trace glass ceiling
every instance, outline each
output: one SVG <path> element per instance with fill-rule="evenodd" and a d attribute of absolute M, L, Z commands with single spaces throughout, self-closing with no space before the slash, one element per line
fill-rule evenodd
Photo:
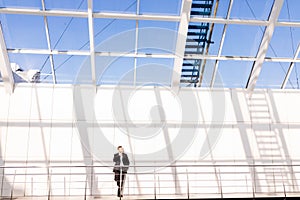
<path fill-rule="evenodd" d="M 12 69 L 15 75 L 15 82 L 31 82 L 20 75 L 34 70 L 39 73 L 39 79 L 33 81 L 39 83 L 64 84 L 112 84 L 141 85 L 148 84 L 172 86 L 176 81 L 174 77 L 175 70 L 180 70 L 180 87 L 213 87 L 246 88 L 252 85 L 257 88 L 288 88 L 299 89 L 300 35 L 300 0 L 193 0 L 187 9 L 184 5 L 188 5 L 188 0 L 65 0 L 61 1 L 45 0 L 0 0 L 0 18 L 6 49 L 2 52 L 8 55 L 9 61 L 12 66 L 19 66 L 21 70 Z M 184 19 L 188 13 L 188 24 Z M 187 42 L 181 45 L 182 38 Z M 254 76 L 254 71 L 259 73 Z"/>

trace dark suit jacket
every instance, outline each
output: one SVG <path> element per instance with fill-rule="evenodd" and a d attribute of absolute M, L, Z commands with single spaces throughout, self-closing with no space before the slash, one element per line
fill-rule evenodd
<path fill-rule="evenodd" d="M 122 168 L 122 172 L 126 173 L 129 167 L 130 162 L 129 161 L 127 154 L 123 153 L 122 161 L 124 165 Z M 119 168 L 120 162 L 120 157 L 119 153 L 115 153 L 117 154 L 114 154 L 113 162 L 115 162 L 115 167 L 113 168 L 113 172 L 118 171 L 120 171 L 120 166 Z"/>

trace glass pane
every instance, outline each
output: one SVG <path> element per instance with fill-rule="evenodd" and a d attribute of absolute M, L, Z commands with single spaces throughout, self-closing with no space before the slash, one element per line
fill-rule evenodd
<path fill-rule="evenodd" d="M 300 20 L 299 4 L 299 0 L 285 0 L 279 16 L 279 21 L 284 21 L 299 22 Z"/>
<path fill-rule="evenodd" d="M 222 0 L 224 1 L 219 1 L 218 9 L 217 10 L 217 14 L 216 16 L 220 18 L 226 18 L 229 5 L 230 1 L 231 0 Z M 214 6 L 212 10 L 216 10 L 215 9 L 216 4 L 214 2 Z"/>
<path fill-rule="evenodd" d="M 0 3 L 0 7 L 5 7 L 22 8 L 37 8 L 41 9 L 42 7 L 41 0 L 1 0 Z"/>
<path fill-rule="evenodd" d="M 48 17 L 49 31 L 49 32 L 51 39 L 51 48 L 53 49 L 64 50 L 88 50 L 90 46 L 89 45 L 88 21 L 88 20 L 84 18 L 79 18 L 57 17 Z"/>
<path fill-rule="evenodd" d="M 136 13 L 136 0 L 108 0 L 110 1 L 104 0 L 94 0 L 93 4 L 94 10 L 94 12 L 106 12 L 131 13 Z"/>
<path fill-rule="evenodd" d="M 256 56 L 262 37 L 264 29 L 264 28 L 256 26 L 238 25 L 228 25 L 227 32 L 225 39 L 223 48 L 222 55 L 239 56 Z"/>
<path fill-rule="evenodd" d="M 203 76 L 201 84 L 201 87 L 210 87 L 211 81 L 212 78 L 216 60 L 206 60 L 205 62 L 205 66 L 203 70 Z M 203 66 L 204 62 L 204 60 L 202 60 L 201 66 Z M 201 73 L 202 69 L 202 67 L 200 70 Z"/>
<path fill-rule="evenodd" d="M 45 0 L 45 3 L 46 9 L 67 10 L 87 10 L 87 1 L 85 0 L 67 0 L 57 1 L 49 0 Z"/>
<path fill-rule="evenodd" d="M 151 14 L 170 15 L 180 15 L 181 7 L 181 0 L 173 1 L 175 0 L 140 0 L 140 14 Z"/>
<path fill-rule="evenodd" d="M 134 63 L 134 58 L 118 57 L 106 57 L 98 56 L 97 55 L 96 60 L 97 83 L 98 84 L 100 85 L 105 84 L 112 84 L 129 85 L 133 85 Z"/>
<path fill-rule="evenodd" d="M 96 19 L 95 18 L 94 23 L 95 46 L 96 51 L 103 52 L 129 52 L 134 51 L 135 43 L 135 21 L 131 20 L 125 20 L 103 19 Z"/>
<path fill-rule="evenodd" d="M 294 57 L 297 47 L 300 41 L 300 30 L 299 28 L 291 27 L 276 27 L 273 34 L 269 48 L 267 54 L 268 57 Z"/>
<path fill-rule="evenodd" d="M 299 72 L 300 74 L 299 67 L 300 67 L 299 63 L 295 63 L 294 67 L 291 73 L 288 81 L 286 85 L 286 88 L 295 89 L 300 89 L 300 85 Z"/>
<path fill-rule="evenodd" d="M 137 61 L 136 84 L 139 85 L 165 85 L 170 86 L 172 77 L 174 59 L 163 59 L 143 58 L 139 58 Z"/>
<path fill-rule="evenodd" d="M 259 88 L 280 88 L 285 76 L 289 66 L 289 63 L 268 62 L 267 62 L 265 62 L 262 67 L 262 69 L 258 79 L 256 87 Z"/>
<path fill-rule="evenodd" d="M 273 4 L 273 2 L 275 0 L 259 0 L 261 1 L 253 0 L 236 0 L 238 1 L 234 1 L 231 13 L 231 18 L 244 19 L 248 19 L 267 20 Z"/>
<path fill-rule="evenodd" d="M 138 52 L 147 53 L 174 53 L 175 51 L 178 32 L 177 31 L 178 27 L 178 23 L 174 22 L 168 22 L 146 21 L 139 21 L 139 25 L 138 46 Z"/>
<path fill-rule="evenodd" d="M 211 39 L 213 43 L 210 44 L 209 49 L 209 54 L 212 55 L 217 55 L 219 50 L 221 40 L 224 27 L 224 25 L 222 24 L 215 24 L 214 27 L 212 34 L 212 39 Z"/>
<path fill-rule="evenodd" d="M 55 55 L 53 56 L 55 67 L 56 79 L 57 83 L 76 83 L 76 80 L 82 80 L 82 78 L 87 79 L 89 79 L 84 76 L 90 77 L 89 70 L 87 71 L 81 68 L 85 67 L 84 63 L 88 60 L 88 56 L 77 56 L 59 55 Z M 84 74 L 84 72 L 86 72 L 89 74 Z"/>
<path fill-rule="evenodd" d="M 47 49 L 47 45 L 44 21 L 43 17 L 39 16 L 23 15 L 1 15 L 1 21 L 2 25 L 7 48 L 12 48 L 12 49 L 16 48 L 39 49 Z"/>
<path fill-rule="evenodd" d="M 219 87 L 238 88 L 243 88 L 246 86 L 248 79 L 253 63 L 254 62 L 236 61 L 231 61 L 227 60 L 229 61 L 220 61 L 218 69 L 218 76 L 216 76 L 216 79 L 214 87 Z"/>

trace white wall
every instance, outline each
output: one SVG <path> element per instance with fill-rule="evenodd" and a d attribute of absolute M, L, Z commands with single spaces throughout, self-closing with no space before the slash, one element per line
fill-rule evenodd
<path fill-rule="evenodd" d="M 8 168 L 2 171 L 1 196 L 9 195 L 14 181 L 14 195 L 47 195 L 51 184 L 51 195 L 84 195 L 85 180 L 88 179 L 88 194 L 103 195 L 115 194 L 115 185 L 111 167 L 105 167 L 113 164 L 112 157 L 118 145 L 123 145 L 131 160 L 131 166 L 127 180 L 129 185 L 125 190 L 125 194 L 153 194 L 154 180 L 156 180 L 157 194 L 187 194 L 186 172 L 189 171 L 190 193 L 195 196 L 206 193 L 220 194 L 221 188 L 225 196 L 229 196 L 233 193 L 244 193 L 244 195 L 252 195 L 253 187 L 258 195 L 264 193 L 283 193 L 283 183 L 287 192 L 299 192 L 300 176 L 300 153 L 298 146 L 300 138 L 300 92 L 296 90 L 256 90 L 250 101 L 244 89 L 224 89 L 182 88 L 178 93 L 162 87 L 138 87 L 140 88 L 108 86 L 95 87 L 89 86 L 19 84 L 12 95 L 6 94 L 3 85 L 0 86 L 0 132 L 1 142 L 0 163 Z M 266 165 L 296 165 L 292 167 L 267 167 Z M 171 163 L 178 168 L 150 166 L 165 166 Z M 265 165 L 265 167 L 252 168 L 247 165 Z M 51 179 L 47 174 L 48 167 Z M 94 170 L 87 166 L 94 166 Z"/>

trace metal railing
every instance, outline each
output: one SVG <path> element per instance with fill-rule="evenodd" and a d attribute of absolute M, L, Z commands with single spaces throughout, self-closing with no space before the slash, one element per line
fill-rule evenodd
<path fill-rule="evenodd" d="M 124 191 L 124 196 L 145 197 L 156 199 L 162 197 L 166 197 L 179 196 L 187 199 L 212 195 L 219 198 L 228 197 L 239 195 L 245 197 L 254 197 L 266 195 L 277 196 L 300 195 L 299 185 L 300 181 L 300 165 L 274 165 L 195 165 L 145 166 L 130 166 L 130 170 L 127 174 Z M 90 166 L 4 166 L 0 167 L 1 173 L 1 187 L 0 196 L 13 198 L 16 197 L 26 197 L 43 196 L 49 199 L 53 196 L 79 196 L 85 199 L 89 196 L 107 196 L 116 195 L 117 186 L 113 177 L 112 166 L 98 166 L 92 165 Z M 137 167 L 139 169 L 149 169 L 146 171 L 140 170 L 136 172 Z M 149 170 L 152 166 L 153 170 Z"/>

